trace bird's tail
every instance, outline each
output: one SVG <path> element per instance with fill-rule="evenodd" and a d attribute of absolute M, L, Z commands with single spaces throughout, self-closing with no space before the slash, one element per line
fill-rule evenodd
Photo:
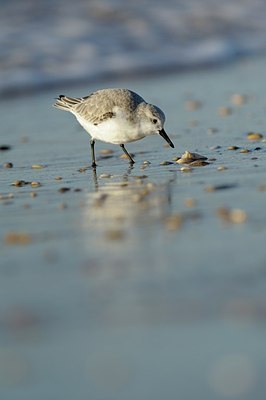
<path fill-rule="evenodd" d="M 56 102 L 52 105 L 55 107 L 59 109 L 72 112 L 75 107 L 80 101 L 82 99 L 78 98 L 72 98 L 67 96 L 61 95 L 56 99 Z"/>

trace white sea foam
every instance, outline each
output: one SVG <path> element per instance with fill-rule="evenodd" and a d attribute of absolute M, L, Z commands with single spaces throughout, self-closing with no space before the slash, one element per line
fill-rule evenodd
<path fill-rule="evenodd" d="M 221 2 L 217 0 L 139 0 L 130 3 L 119 0 L 99 0 L 95 1 L 79 0 L 61 0 L 55 2 L 51 0 L 14 0 L 1 3 L 0 30 L 0 70 L 1 76 L 0 93 L 30 87 L 42 87 L 48 84 L 59 84 L 63 81 L 76 81 L 99 78 L 106 75 L 169 68 L 188 67 L 228 60 L 243 54 L 249 54 L 266 50 L 266 2 L 262 0 L 225 0 Z"/>

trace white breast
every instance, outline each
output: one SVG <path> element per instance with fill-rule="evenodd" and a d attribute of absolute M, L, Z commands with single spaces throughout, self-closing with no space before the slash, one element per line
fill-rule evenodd
<path fill-rule="evenodd" d="M 117 144 L 123 144 L 141 139 L 146 136 L 141 132 L 139 123 L 134 124 L 129 122 L 126 118 L 126 116 L 122 109 L 114 110 L 116 113 L 115 117 L 106 120 L 96 125 L 93 124 L 81 117 L 76 115 L 77 120 L 90 135 L 94 139 L 103 141 L 108 143 Z"/>

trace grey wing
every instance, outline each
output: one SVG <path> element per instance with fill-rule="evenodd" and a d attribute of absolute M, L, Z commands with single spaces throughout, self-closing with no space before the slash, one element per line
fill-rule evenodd
<path fill-rule="evenodd" d="M 114 114 L 111 110 L 109 111 L 103 110 L 103 108 L 98 106 L 88 97 L 89 98 L 84 98 L 75 108 L 75 113 L 82 117 L 84 119 L 91 122 L 92 124 L 97 125 L 107 119 L 111 118 L 115 115 Z"/>
<path fill-rule="evenodd" d="M 123 108 L 127 110 L 134 110 L 138 104 L 144 102 L 143 98 L 131 91 L 126 89 L 104 89 L 95 92 L 88 96 L 79 99 L 79 102 L 75 106 L 75 113 L 90 122 L 96 125 L 105 120 L 114 116 L 114 107 L 118 107 Z"/>

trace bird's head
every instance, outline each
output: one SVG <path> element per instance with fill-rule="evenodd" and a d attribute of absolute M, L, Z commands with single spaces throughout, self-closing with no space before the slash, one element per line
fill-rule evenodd
<path fill-rule="evenodd" d="M 174 148 L 174 145 L 166 133 L 164 129 L 165 115 L 161 109 L 153 105 L 145 103 L 141 103 L 139 106 L 138 115 L 140 125 L 143 132 L 145 136 L 156 134 L 158 134 L 162 136 L 170 146 Z"/>

